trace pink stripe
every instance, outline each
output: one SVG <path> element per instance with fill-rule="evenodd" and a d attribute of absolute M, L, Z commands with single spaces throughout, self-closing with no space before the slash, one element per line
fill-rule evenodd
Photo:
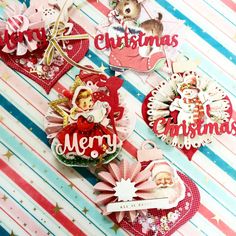
<path fill-rule="evenodd" d="M 19 227 L 20 225 L 20 229 L 21 228 L 29 235 L 31 235 L 28 231 L 17 222 L 10 214 L 1 207 L 0 208 L 9 218 L 11 218 Z"/>
<path fill-rule="evenodd" d="M 28 146 L 32 149 L 32 151 L 36 153 L 39 156 L 49 165 L 58 173 L 64 177 L 67 181 L 72 182 L 65 177 L 67 176 L 65 176 L 60 172 L 45 159 L 32 147 L 26 143 L 26 141 L 20 138 L 18 134 L 14 133 L 14 131 L 10 129 L 7 125 L 3 123 L 4 126 L 11 131 L 14 135 L 15 136 L 18 138 Z M 127 142 L 126 145 L 126 151 L 131 152 L 127 150 L 129 150 L 132 149 L 130 150 L 136 150 L 137 153 L 137 148 L 132 145 L 132 144 Z M 80 192 L 84 195 L 91 201 L 93 201 L 90 198 L 83 193 L 81 191 L 81 190 L 76 187 L 79 192 Z M 217 226 L 217 224 L 214 225 Z M 97 205 L 96 206 L 99 208 Z M 134 151 L 130 151 L 132 152 Z M 135 156 L 136 158 L 136 155 Z"/>
<path fill-rule="evenodd" d="M 16 204 L 9 196 L 8 198 L 5 202 L 1 197 L 0 199 L 0 205 L 2 208 L 3 209 L 10 214 L 11 214 L 12 218 L 17 219 L 18 219 L 19 224 L 30 232 L 35 233 L 36 233 L 39 235 L 47 235 L 45 231 L 38 225 L 36 223 L 32 218 L 25 214 L 25 212 L 20 208 L 18 204 Z M 5 193 L 1 191 L 1 196 Z M 26 226 L 23 225 L 26 224 Z"/>
<path fill-rule="evenodd" d="M 6 124 L 2 123 L 10 132 L 14 134 L 14 136 L 18 138 L 26 145 L 37 155 L 42 159 L 56 172 L 60 175 L 67 181 L 72 184 L 73 184 L 74 188 L 83 195 L 99 209 L 102 210 L 90 197 L 83 192 L 82 192 L 80 188 L 79 188 L 74 184 L 72 183 L 70 179 L 69 179 L 61 172 L 56 169 L 55 166 L 51 165 L 51 163 L 50 163 L 39 153 L 31 146 L 27 143 L 26 142 L 26 141 L 19 137 L 19 135 L 9 128 Z M 124 229 L 127 233 L 129 235 L 131 235 L 130 232 Z M 128 150 L 128 146 L 127 148 L 126 152 Z M 130 152 L 129 150 L 128 152 Z M 188 224 L 187 222 L 186 224 Z"/>
<path fill-rule="evenodd" d="M 8 165 L 1 159 L 0 160 L 0 171 L 1 171 L 23 190 L 36 202 L 42 207 L 54 218 L 70 232 L 71 234 L 80 236 L 84 236 L 85 234 L 68 218 L 64 215 L 61 211 L 57 212 L 54 211 L 55 206 L 50 202 L 39 192 L 32 186 L 27 182 L 17 173 Z"/>
<path fill-rule="evenodd" d="M 236 11 L 236 3 L 235 3 L 231 0 L 221 0 L 222 2 L 234 11 Z"/>
<path fill-rule="evenodd" d="M 73 185 L 74 188 L 84 196 L 91 202 L 99 209 L 102 210 L 99 205 L 98 205 L 87 195 L 83 192 L 82 192 L 80 188 L 79 188 L 69 179 L 61 172 L 57 169 L 56 169 L 54 165 L 53 165 L 45 158 L 32 146 L 31 146 L 23 139 L 9 127 L 5 124 L 2 121 L 3 126 L 6 128 L 16 137 L 23 143 L 27 146 L 39 157 L 46 163 L 57 173 L 63 177 L 68 183 Z"/>
<path fill-rule="evenodd" d="M 196 12 L 203 18 L 207 20 L 206 21 L 213 25 L 221 32 L 231 40 L 234 42 L 234 39 L 232 38 L 232 34 L 226 34 L 223 30 L 222 32 L 222 28 L 218 28 L 220 27 L 216 24 L 214 23 L 218 21 L 211 21 L 206 17 L 204 16 L 207 16 L 202 13 L 205 13 L 198 8 L 194 8 L 193 5 L 194 4 L 189 4 L 188 2 L 184 0 L 183 2 Z M 195 7 L 195 4 L 194 5 Z"/>
<path fill-rule="evenodd" d="M 215 219 L 212 219 L 215 215 L 204 206 L 201 203 L 199 210 L 200 213 L 204 216 L 213 224 L 217 226 L 217 228 L 218 228 L 226 235 L 231 236 L 235 235 L 236 232 L 227 226 L 222 220 L 222 219 L 219 220 L 219 224 Z"/>

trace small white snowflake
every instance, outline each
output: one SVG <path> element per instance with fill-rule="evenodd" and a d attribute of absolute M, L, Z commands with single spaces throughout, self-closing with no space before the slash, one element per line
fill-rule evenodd
<path fill-rule="evenodd" d="M 137 196 L 135 192 L 137 191 L 137 188 L 135 188 L 135 183 L 131 182 L 131 180 L 129 178 L 126 180 L 122 178 L 120 182 L 116 182 L 117 187 L 114 187 L 115 192 L 116 191 L 114 195 L 118 197 L 118 201 L 132 201 L 135 196 Z"/>

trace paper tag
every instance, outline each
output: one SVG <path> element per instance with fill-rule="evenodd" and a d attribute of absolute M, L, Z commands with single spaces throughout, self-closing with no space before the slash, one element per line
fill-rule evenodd
<path fill-rule="evenodd" d="M 151 209 L 155 208 L 160 209 L 168 209 L 170 205 L 168 199 L 168 198 L 158 198 L 154 199 L 148 200 L 143 200 L 133 201 L 123 202 L 109 203 L 106 208 L 107 212 L 114 212 L 129 211 L 136 210 Z"/>

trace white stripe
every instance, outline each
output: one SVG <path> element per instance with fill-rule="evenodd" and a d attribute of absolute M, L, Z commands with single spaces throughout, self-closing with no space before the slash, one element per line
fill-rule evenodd
<path fill-rule="evenodd" d="M 214 38 L 220 43 L 226 47 L 230 51 L 236 54 L 236 52 L 235 43 L 227 36 L 215 26 L 210 22 L 203 18 L 203 16 L 199 13 L 191 8 L 191 7 L 182 1 L 179 1 L 169 0 L 170 4 L 171 4 L 182 13 L 186 16 L 192 21 Z M 208 14 L 208 12 L 203 10 L 198 8 L 198 12 L 200 9 L 204 14 Z M 216 19 L 215 19 L 217 23 L 219 27 L 221 22 Z M 228 32 L 230 32 L 230 28 L 226 28 Z M 232 37 L 234 36 L 232 33 Z"/>
<path fill-rule="evenodd" d="M 31 132 L 18 122 L 6 112 L 2 109 L 0 109 L 1 112 L 11 124 L 11 128 L 23 138 L 23 141 L 27 143 L 30 147 L 22 143 L 24 147 L 30 151 L 34 151 L 30 148 L 34 147 L 40 155 L 41 155 L 54 167 L 61 173 L 69 179 L 74 185 L 78 187 L 78 189 L 74 188 L 72 189 L 75 191 L 83 198 L 91 204 L 97 211 L 101 212 L 101 210 L 94 205 L 96 197 L 93 193 L 93 186 L 89 184 L 89 188 L 84 185 L 88 180 L 81 178 L 83 177 L 71 168 L 61 165 L 52 154 L 51 149 L 42 142 L 37 141 L 37 137 L 34 136 Z M 64 215 L 70 215 L 72 212 L 71 219 L 74 217 L 79 218 L 75 215 L 78 215 L 63 198 L 60 200 L 60 196 L 57 197 L 57 193 L 43 182 L 42 182 L 36 189 L 40 189 L 40 192 L 44 192 L 48 200 L 50 197 L 55 195 L 54 201 L 58 198 L 57 202 L 63 201 L 63 204 L 58 204 L 60 205 L 67 206 L 63 209 L 69 209 L 71 210 Z M 31 177 L 39 178 L 33 173 L 30 174 L 26 174 L 25 179 L 28 176 L 33 176 Z M 92 231 L 99 235 L 102 233 L 96 228 L 97 229 Z M 86 194 L 92 201 L 89 200 L 82 195 L 81 192 Z M 90 229 L 94 226 L 88 222 L 87 228 Z M 60 178 L 63 178 L 64 181 L 70 183 L 63 176 L 59 175 Z M 35 183 L 41 183 L 40 179 L 33 182 Z M 50 166 L 52 172 L 56 171 Z M 86 227 L 86 223 L 82 226 Z M 106 232 L 106 228 L 102 231 Z M 81 220 L 79 220 L 78 223 L 81 223 Z M 34 154 L 38 156 L 37 152 Z M 91 220 L 96 224 L 93 219 Z M 44 189 L 41 189 L 41 185 Z M 84 232 L 90 232 L 89 230 Z M 110 220 L 107 218 L 108 222 Z M 80 229 L 82 227 L 79 225 Z M 100 229 L 102 227 L 99 225 Z M 50 184 L 53 186 L 53 183 Z M 120 232 L 123 230 L 119 230 Z M 13 160 L 16 161 L 17 159 Z M 76 203 L 73 204 L 77 205 Z M 21 140 L 18 141 L 21 142 Z M 77 190 L 80 189 L 80 191 Z M 10 132 L 12 131 L 7 131 Z M 68 199 L 71 200 L 73 199 Z M 14 138 L 14 134 L 13 135 Z"/>
<path fill-rule="evenodd" d="M 69 233 L 62 225 L 60 229 L 58 227 L 58 222 L 42 208 L 42 207 L 32 200 L 28 198 L 27 194 L 20 188 L 10 179 L 4 174 L 0 171 L 1 183 L 2 187 L 8 192 L 13 195 L 14 195 L 14 198 L 18 201 L 23 200 L 22 206 L 23 205 L 27 205 L 27 207 L 29 210 L 34 208 L 38 209 L 34 212 L 36 219 L 40 219 L 42 223 L 56 235 L 60 235 L 60 233 L 69 234 Z M 17 234 L 19 234 L 17 230 Z"/>
<path fill-rule="evenodd" d="M 220 0 L 206 0 L 206 2 L 215 9 L 223 15 L 230 21 L 235 23 L 235 12 Z"/>
<path fill-rule="evenodd" d="M 13 230 L 14 235 L 15 234 L 24 236 L 22 235 L 28 235 L 14 220 L 9 217 L 11 216 L 9 216 L 1 210 L 0 211 L 0 225 L 4 227 L 3 228 L 9 233 L 9 236 Z"/>
<path fill-rule="evenodd" d="M 53 200 L 53 204 L 54 206 L 57 202 L 59 206 L 63 206 L 63 208 L 61 212 L 70 219 L 75 219 L 77 220 L 73 223 L 84 232 L 90 232 L 88 231 L 94 232 L 94 235 L 103 235 L 100 230 L 93 225 L 78 211 L 68 202 L 61 196 L 50 186 L 44 182 L 42 178 L 41 178 L 21 161 L 15 156 L 10 159 L 8 164 L 10 165 L 12 169 L 16 171 L 22 178 L 28 182 L 33 181 L 33 184 L 30 183 L 34 188 L 48 200 Z M 5 150 L 0 147 L 0 151 L 4 154 L 7 150 L 5 147 Z M 63 172 L 66 167 L 69 171 L 69 167 L 60 166 L 60 168 L 64 168 Z M 29 209 L 28 206 L 24 205 L 24 203 L 21 204 L 27 208 L 25 209 Z M 78 206 L 82 212 L 83 209 L 82 206 Z M 53 183 L 50 183 L 50 179 L 46 181 L 48 181 L 53 187 Z M 71 203 L 74 200 L 70 199 Z M 20 173 L 17 171 L 21 169 Z M 60 189 L 57 190 L 60 191 Z"/>

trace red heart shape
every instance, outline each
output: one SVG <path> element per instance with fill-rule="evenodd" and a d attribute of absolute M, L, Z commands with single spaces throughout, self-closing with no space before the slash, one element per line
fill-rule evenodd
<path fill-rule="evenodd" d="M 43 57 L 44 50 L 37 50 L 20 57 L 15 55 L 13 55 L 0 51 L 0 56 L 2 59 L 8 66 L 17 71 L 20 72 L 30 78 L 42 87 L 43 87 L 46 92 L 49 93 L 54 84 L 73 66 L 65 61 L 63 63 L 57 64 L 53 62 L 49 67 L 44 67 L 45 71 L 50 69 L 50 79 L 40 77 L 35 73 L 30 72 L 31 68 L 27 66 L 25 62 L 30 62 L 34 64 L 40 61 Z M 82 40 L 69 40 L 66 45 L 66 49 L 64 50 L 73 61 L 78 62 L 84 57 L 88 50 L 89 46 L 89 39 L 84 39 Z M 69 22 L 74 24 L 71 35 L 82 34 L 88 33 L 80 26 L 71 20 Z"/>
<path fill-rule="evenodd" d="M 168 236 L 172 234 L 179 228 L 193 217 L 198 210 L 200 205 L 200 194 L 198 189 L 194 183 L 185 175 L 177 171 L 178 174 L 183 181 L 185 185 L 186 189 L 185 198 L 174 208 L 166 210 L 160 210 L 154 209 L 148 210 L 149 215 L 149 219 L 144 217 L 140 218 L 133 223 L 125 219 L 119 225 L 126 230 L 130 231 L 133 235 L 138 236 L 150 236 L 156 234 L 152 229 L 156 227 L 156 229 L 161 229 L 161 223 L 160 219 L 162 219 L 169 214 L 176 214 L 171 216 L 174 217 L 177 213 L 174 211 L 178 211 L 178 217 L 176 221 L 172 222 L 168 221 L 167 225 L 169 229 L 164 230 L 161 234 L 159 230 L 157 235 Z M 150 219 L 155 219 L 155 223 L 150 224 Z"/>

